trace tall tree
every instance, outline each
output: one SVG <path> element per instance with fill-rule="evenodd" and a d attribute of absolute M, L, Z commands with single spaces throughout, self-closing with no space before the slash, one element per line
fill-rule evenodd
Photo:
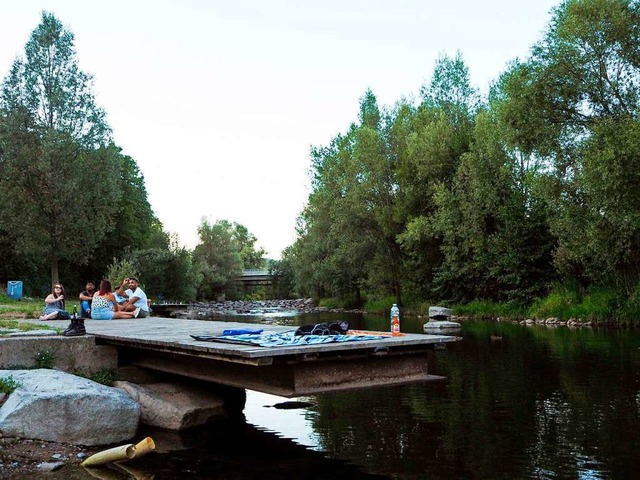
<path fill-rule="evenodd" d="M 398 106 L 391 138 L 402 135 L 406 140 L 395 139 L 393 144 L 402 147 L 397 150 L 396 171 L 398 186 L 398 219 L 404 223 L 405 228 L 398 238 L 405 260 L 405 281 L 413 294 L 420 298 L 425 298 L 432 294 L 434 274 L 442 262 L 440 247 L 442 239 L 430 225 L 431 217 L 437 213 L 438 206 L 434 200 L 436 193 L 441 186 L 450 187 L 462 156 L 469 151 L 473 138 L 474 121 L 479 102 L 477 91 L 471 86 L 469 72 L 459 52 L 452 58 L 443 54 L 437 59 L 430 82 L 424 85 L 421 90 L 422 101 L 416 110 L 403 105 Z"/>
<path fill-rule="evenodd" d="M 233 230 L 233 238 L 235 242 L 242 261 L 243 269 L 259 269 L 266 266 L 264 255 L 267 254 L 263 248 L 256 248 L 257 237 L 249 231 L 246 227 L 238 223 L 234 222 L 232 226 Z"/>
<path fill-rule="evenodd" d="M 533 47 L 531 57 L 526 62 L 514 65 L 504 79 L 504 90 L 508 99 L 502 112 L 504 120 L 514 130 L 513 138 L 518 147 L 547 161 L 548 173 L 545 177 L 546 195 L 552 213 L 550 220 L 552 231 L 558 238 L 556 264 L 569 280 L 577 280 L 582 290 L 592 283 L 624 281 L 627 290 L 640 278 L 640 227 L 637 222 L 638 199 L 629 183 L 640 175 L 637 140 L 640 91 L 640 3 L 636 0 L 567 0 L 557 7 L 544 38 Z"/>
<path fill-rule="evenodd" d="M 26 44 L 24 57 L 15 59 L 10 72 L 3 82 L 0 97 L 0 110 L 5 117 L 0 134 L 0 148 L 3 152 L 0 179 L 0 194 L 3 206 L 0 210 L 3 224 L 15 234 L 21 250 L 48 258 L 52 282 L 58 281 L 58 262 L 63 259 L 81 263 L 89 257 L 96 241 L 101 239 L 113 226 L 115 209 L 120 193 L 116 181 L 119 170 L 115 147 L 109 145 L 110 133 L 103 110 L 96 106 L 92 88 L 92 77 L 79 69 L 74 46 L 74 36 L 52 14 L 43 12 L 41 21 Z M 85 208 L 97 203 L 96 208 Z"/>
<path fill-rule="evenodd" d="M 193 262 L 202 279 L 198 291 L 198 298 L 210 300 L 215 299 L 222 293 L 233 293 L 235 285 L 235 280 L 242 270 L 242 262 L 238 246 L 233 237 L 234 229 L 231 223 L 226 220 L 220 220 L 213 224 L 203 218 L 198 230 L 200 242 L 193 250 Z"/>

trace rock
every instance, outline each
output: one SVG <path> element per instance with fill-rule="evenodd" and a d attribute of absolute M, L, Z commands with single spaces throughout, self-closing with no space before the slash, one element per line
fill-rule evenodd
<path fill-rule="evenodd" d="M 37 468 L 38 470 L 48 472 L 52 472 L 57 470 L 61 468 L 65 465 L 64 462 L 43 462 L 39 464 L 38 463 Z"/>
<path fill-rule="evenodd" d="M 428 312 L 429 318 L 440 319 L 450 318 L 452 314 L 452 310 L 444 307 L 436 306 L 430 306 Z"/>
<path fill-rule="evenodd" d="M 425 333 L 440 333 L 444 331 L 453 331 L 461 329 L 461 324 L 456 322 L 446 321 L 430 321 L 425 323 L 423 327 Z"/>
<path fill-rule="evenodd" d="M 56 336 L 59 334 L 55 330 L 47 329 L 37 329 L 39 330 L 22 331 L 18 331 L 6 334 L 7 337 L 28 337 L 51 336 Z"/>
<path fill-rule="evenodd" d="M 159 383 L 140 385 L 122 381 L 114 383 L 115 387 L 123 389 L 134 400 L 141 406 L 141 422 L 147 425 L 170 430 L 182 430 L 203 425 L 214 419 L 224 417 L 228 415 L 221 397 L 209 391 L 181 384 Z"/>
<path fill-rule="evenodd" d="M 36 439 L 54 442 L 81 445 L 105 445 L 130 440 L 136 433 L 140 417 L 140 407 L 128 396 L 119 390 L 99 384 L 90 380 L 59 371 L 44 369 L 36 370 L 0 370 L 0 377 L 11 377 L 20 384 L 0 409 L 0 431 L 4 435 Z"/>

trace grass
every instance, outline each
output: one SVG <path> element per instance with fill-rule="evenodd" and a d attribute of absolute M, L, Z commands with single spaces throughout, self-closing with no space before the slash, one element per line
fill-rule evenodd
<path fill-rule="evenodd" d="M 103 369 L 96 372 L 90 372 L 82 370 L 77 370 L 73 372 L 73 374 L 88 379 L 106 386 L 112 386 L 117 379 L 117 375 L 115 370 L 109 369 Z"/>
<path fill-rule="evenodd" d="M 0 320 L 5 319 L 34 319 L 39 318 L 43 311 L 44 304 L 41 300 L 25 299 L 18 301 L 8 297 L 4 293 L 0 293 Z"/>
<path fill-rule="evenodd" d="M 22 322 L 15 320 L 4 320 L 0 319 L 0 336 L 15 330 L 23 331 L 27 331 L 40 330 L 44 328 L 42 324 L 28 323 Z M 63 329 L 58 327 L 46 326 L 46 329 L 54 330 L 58 333 L 61 333 Z"/>
<path fill-rule="evenodd" d="M 42 368 L 43 369 L 53 369 L 56 361 L 56 356 L 52 351 L 48 350 L 44 350 L 36 353 L 37 354 L 33 357 L 34 363 L 34 367 L 32 368 L 38 369 Z"/>
<path fill-rule="evenodd" d="M 11 375 L 6 377 L 0 378 L 0 393 L 3 393 L 9 395 L 17 388 L 18 388 L 22 385 L 14 379 Z"/>

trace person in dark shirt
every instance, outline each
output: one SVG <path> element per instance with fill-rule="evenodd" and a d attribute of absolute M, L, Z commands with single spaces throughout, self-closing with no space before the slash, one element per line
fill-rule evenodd
<path fill-rule="evenodd" d="M 81 292 L 79 296 L 80 302 L 80 316 L 83 318 L 91 318 L 91 304 L 95 291 L 96 291 L 94 282 L 88 281 L 85 286 L 85 291 Z"/>

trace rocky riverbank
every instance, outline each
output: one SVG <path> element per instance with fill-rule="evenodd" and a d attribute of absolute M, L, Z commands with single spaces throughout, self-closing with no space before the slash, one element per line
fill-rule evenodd
<path fill-rule="evenodd" d="M 72 445 L 13 437 L 0 436 L 0 479 L 21 478 L 21 479 L 32 478 L 36 472 L 48 472 L 57 470 L 66 465 L 78 465 L 87 457 L 100 449 L 94 447 L 86 448 Z"/>
<path fill-rule="evenodd" d="M 294 299 L 290 300 L 229 301 L 198 303 L 190 304 L 187 310 L 183 312 L 176 313 L 176 316 L 188 318 L 194 318 L 237 315 L 242 316 L 251 316 L 267 318 L 271 317 L 299 315 L 305 314 L 330 312 L 333 313 L 365 313 L 364 310 L 355 310 L 333 309 L 316 306 L 312 299 Z"/>

